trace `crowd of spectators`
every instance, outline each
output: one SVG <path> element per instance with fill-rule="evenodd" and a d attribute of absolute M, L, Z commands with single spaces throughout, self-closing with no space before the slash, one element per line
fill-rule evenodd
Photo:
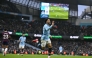
<path fill-rule="evenodd" d="M 6 28 L 10 31 L 15 32 L 22 32 L 34 34 L 42 34 L 42 29 L 44 24 L 44 20 L 39 20 L 28 22 L 24 22 L 19 19 L 1 19 L 0 22 L 0 30 L 4 30 L 2 29 Z M 67 36 L 73 35 L 71 36 L 76 35 L 82 35 L 80 34 L 86 35 L 90 35 L 88 36 L 92 35 L 92 31 L 90 30 L 92 30 L 92 26 L 86 26 L 88 27 L 82 26 L 83 27 L 79 26 L 73 25 L 71 23 L 64 21 L 57 21 L 56 19 L 55 24 L 56 26 L 55 27 L 51 29 L 51 34 L 54 35 L 67 35 L 65 36 L 69 35 Z"/>
<path fill-rule="evenodd" d="M 90 55 L 92 55 L 92 49 L 91 51 L 92 47 L 92 41 L 86 41 L 80 40 L 82 41 L 78 40 L 77 41 L 75 40 L 52 40 L 52 44 L 53 48 L 52 48 L 55 54 L 58 54 L 59 52 L 59 47 L 62 46 L 63 48 L 63 50 L 62 55 L 65 51 L 68 55 L 71 54 L 72 50 L 76 55 L 82 55 L 83 53 L 87 54 L 86 53 Z M 27 43 L 28 43 L 39 48 L 41 48 L 38 46 L 40 46 L 39 42 L 37 45 L 37 43 L 33 43 L 32 40 L 28 40 Z M 47 49 L 48 48 L 44 49 L 47 50 Z"/>
<path fill-rule="evenodd" d="M 1 19 L 0 22 L 0 31 L 4 31 L 2 30 L 6 28 L 9 30 L 7 31 L 18 32 L 22 32 L 34 34 L 34 33 L 37 34 L 42 34 L 42 30 L 44 23 L 43 21 L 45 20 L 38 20 L 34 21 L 34 20 L 30 22 L 23 22 L 22 20 L 18 19 Z M 65 36 L 69 35 L 67 36 L 72 35 L 81 35 L 79 34 L 83 33 L 83 35 L 91 35 L 92 33 L 91 32 L 92 26 L 88 26 L 86 27 L 82 26 L 84 27 L 73 25 L 71 23 L 64 21 L 59 21 L 55 20 L 55 24 L 56 26 L 51 29 L 51 34 L 54 35 L 65 35 Z M 54 53 L 58 54 L 58 48 L 60 45 L 65 49 L 62 51 L 66 51 L 68 54 L 72 52 L 70 51 L 73 51 L 77 54 L 81 54 L 85 53 L 92 54 L 92 50 L 91 52 L 92 47 L 92 43 L 91 42 L 87 42 L 81 41 L 83 42 L 79 41 L 80 42 L 72 41 L 57 41 L 59 40 L 55 41 L 57 40 L 53 41 L 52 40 L 53 48 Z M 11 45 L 9 46 L 11 46 L 8 51 L 10 52 L 8 53 L 10 53 L 14 51 L 15 48 L 18 53 L 18 48 L 15 47 L 18 47 L 18 44 L 11 43 Z M 33 39 L 26 41 L 30 44 L 39 48 L 40 44 L 33 43 L 32 40 Z M 29 52 L 27 53 L 32 53 L 30 52 L 29 51 L 35 51 L 36 54 L 37 52 L 37 51 L 31 48 L 27 47 L 26 47 L 25 51 L 27 51 Z"/>
<path fill-rule="evenodd" d="M 19 47 L 19 43 L 18 40 L 15 40 L 13 39 L 9 41 L 9 45 L 7 53 L 11 54 L 15 54 L 16 53 L 14 52 L 15 50 L 18 55 L 20 53 L 20 49 L 17 47 Z M 37 54 L 38 51 L 37 50 L 32 48 L 32 47 L 25 46 L 24 53 L 27 52 L 27 54 L 32 54 L 33 51 L 35 55 L 36 54 Z M 1 47 L 2 49 L 2 43 L 0 38 L 0 54 L 2 51 Z"/>
<path fill-rule="evenodd" d="M 52 46 L 53 46 L 52 50 L 55 54 L 59 54 L 59 46 L 63 46 L 61 47 L 63 48 L 62 55 L 65 51 L 67 55 L 70 55 L 72 51 L 76 54 L 74 55 L 83 55 L 83 53 L 87 54 L 92 55 L 92 49 L 91 51 L 92 47 L 92 42 L 90 41 L 86 41 L 80 40 L 82 41 L 78 40 L 77 41 L 75 40 L 52 40 Z M 9 46 L 8 53 L 14 53 L 14 51 L 15 49 L 18 54 L 19 52 L 19 47 L 18 49 L 19 45 L 19 44 L 17 40 L 10 40 L 9 44 L 10 42 Z M 28 54 L 32 54 L 33 51 L 35 55 L 36 54 L 39 52 L 37 50 L 27 46 L 26 45 L 24 51 L 27 51 Z M 33 43 L 32 40 L 33 39 L 27 39 L 27 42 L 25 42 L 39 48 L 37 43 Z M 47 50 L 47 49 L 48 48 L 44 49 Z M 39 46 L 40 46 L 40 45 L 39 44 Z M 1 46 L 0 45 L 0 47 L 1 47 Z"/>
<path fill-rule="evenodd" d="M 7 18 L 6 17 L 2 19 L 0 16 L 0 30 L 1 30 L 5 28 L 6 28 L 10 31 L 15 32 L 20 32 L 33 33 L 42 34 L 42 28 L 44 24 L 44 22 L 43 21 L 45 20 L 33 21 L 29 22 L 25 22 L 27 23 L 20 21 L 22 20 L 15 18 L 17 19 L 13 18 L 15 19 Z M 88 36 L 92 35 L 92 31 L 90 30 L 92 30 L 92 26 L 86 26 L 88 27 L 82 26 L 84 27 L 73 25 L 70 23 L 63 20 L 64 21 L 56 20 L 55 23 L 56 27 L 54 28 L 52 28 L 51 33 L 53 35 L 69 35 L 67 36 L 72 35 L 82 35 L 80 34 L 86 35 L 90 35 Z M 19 14 L 18 9 L 15 9 L 17 8 L 13 5 L 15 4 L 12 4 L 12 3 L 8 1 L 3 1 L 5 2 L 0 2 L 0 10 L 3 11 L 9 12 L 13 12 L 17 13 L 18 12 Z"/>
<path fill-rule="evenodd" d="M 5 4 L 0 4 L 0 11 L 12 11 L 10 7 Z"/>
<path fill-rule="evenodd" d="M 5 12 L 11 12 L 16 13 L 20 13 L 20 12 L 14 4 L 8 1 L 1 1 L 0 4 L 0 11 Z"/>
<path fill-rule="evenodd" d="M 92 50 L 91 49 L 92 49 L 92 45 L 91 45 L 92 43 L 91 42 L 87 42 L 87 41 L 72 41 L 70 40 L 70 41 L 64 41 L 64 40 L 62 41 L 59 40 L 59 41 L 54 41 L 52 42 L 54 48 L 52 49 L 57 50 L 54 52 L 59 53 L 57 52 L 60 49 L 56 48 L 56 47 L 62 46 L 63 47 L 63 52 L 66 52 L 67 54 L 70 54 L 73 51 L 76 54 L 78 55 L 82 55 L 83 53 L 87 53 L 92 55 Z M 57 43 L 56 42 L 57 42 Z M 55 43 L 56 43 L 56 44 Z"/>
<path fill-rule="evenodd" d="M 44 24 L 44 20 L 39 20 L 28 22 L 24 22 L 20 20 L 22 18 L 10 18 L 12 17 L 8 18 L 10 17 L 7 18 L 7 14 L 6 16 L 3 17 L 2 15 L 0 18 L 0 30 L 4 30 L 2 29 L 6 28 L 10 31 L 15 32 L 22 32 L 31 33 L 32 34 L 33 33 L 42 34 L 42 29 Z M 55 20 L 55 25 L 56 25 L 53 29 L 52 27 L 51 34 L 54 35 L 69 35 L 67 36 L 72 35 L 82 35 L 80 34 L 86 35 L 90 35 L 88 36 L 92 35 L 92 31 L 90 30 L 92 30 L 92 26 L 86 26 L 88 27 L 82 26 L 84 27 L 73 25 L 70 23 L 63 20 L 62 21 L 58 20 Z M 15 8 L 11 6 L 12 4 L 11 3 L 7 1 L 8 2 L 4 2 L 0 4 L 0 10 L 2 11 L 11 12 L 15 12 L 18 11 L 13 9 Z"/>

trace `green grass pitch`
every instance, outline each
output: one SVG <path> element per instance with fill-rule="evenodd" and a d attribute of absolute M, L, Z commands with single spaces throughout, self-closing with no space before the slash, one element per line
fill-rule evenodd
<path fill-rule="evenodd" d="M 47 58 L 47 55 L 23 55 L 23 56 L 15 54 L 8 54 L 5 56 L 4 57 L 1 53 L 0 56 L 0 58 Z M 92 56 L 68 56 L 56 55 L 52 55 L 51 58 L 92 58 Z"/>
<path fill-rule="evenodd" d="M 57 6 L 50 6 L 49 17 L 49 18 L 53 18 L 62 19 L 68 19 L 68 11 L 66 10 L 64 10 L 64 8 Z"/>

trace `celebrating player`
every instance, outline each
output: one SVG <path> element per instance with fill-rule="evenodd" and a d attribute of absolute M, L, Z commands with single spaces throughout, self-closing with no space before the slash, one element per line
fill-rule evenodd
<path fill-rule="evenodd" d="M 7 30 L 5 29 L 3 33 L 3 37 L 2 46 L 2 51 L 4 56 L 5 56 L 8 49 L 9 36 L 9 34 Z"/>
<path fill-rule="evenodd" d="M 49 51 L 48 56 L 48 58 L 50 58 L 51 53 L 52 49 L 52 46 L 51 41 L 49 37 L 50 37 L 50 30 L 54 25 L 54 21 L 52 21 L 52 25 L 50 27 L 51 21 L 50 23 L 50 19 L 48 19 L 44 22 L 46 23 L 43 27 L 43 34 L 41 38 L 41 45 L 42 49 L 44 49 L 47 43 L 48 47 L 48 53 Z"/>
<path fill-rule="evenodd" d="M 20 41 L 19 46 L 20 52 L 23 57 L 23 54 L 24 50 L 26 39 L 25 34 L 21 34 L 23 35 L 19 38 L 19 43 Z M 22 53 L 21 51 L 22 49 Z"/>

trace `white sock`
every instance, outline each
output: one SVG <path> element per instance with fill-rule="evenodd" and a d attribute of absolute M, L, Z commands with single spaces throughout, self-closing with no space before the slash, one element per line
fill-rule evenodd
<path fill-rule="evenodd" d="M 2 48 L 2 52 L 4 52 L 4 48 Z"/>
<path fill-rule="evenodd" d="M 5 52 L 7 52 L 8 48 L 5 48 Z"/>
<path fill-rule="evenodd" d="M 2 52 L 4 56 L 4 48 L 2 48 Z"/>
<path fill-rule="evenodd" d="M 50 56 L 47 57 L 50 58 Z"/>

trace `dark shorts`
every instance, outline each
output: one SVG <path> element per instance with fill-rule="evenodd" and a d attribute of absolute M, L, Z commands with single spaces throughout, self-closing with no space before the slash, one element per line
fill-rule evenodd
<path fill-rule="evenodd" d="M 4 45 L 8 45 L 8 41 L 3 41 L 2 44 Z"/>

